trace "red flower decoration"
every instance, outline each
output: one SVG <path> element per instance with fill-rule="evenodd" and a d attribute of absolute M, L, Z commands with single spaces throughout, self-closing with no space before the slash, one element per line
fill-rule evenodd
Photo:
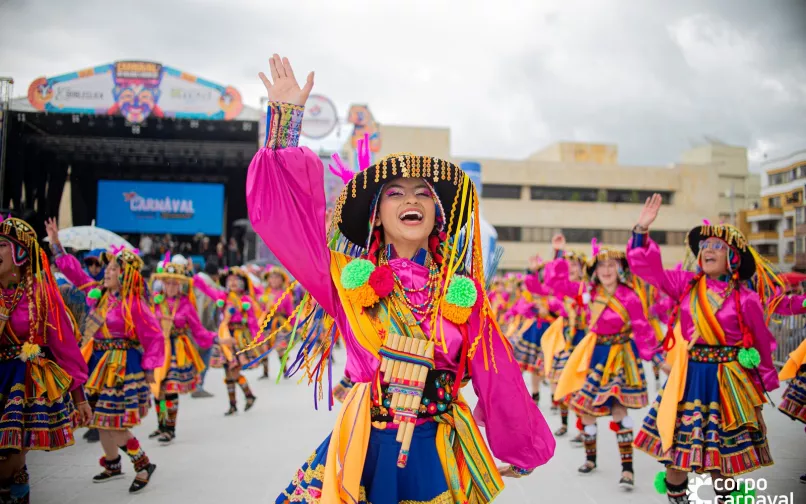
<path fill-rule="evenodd" d="M 101 456 L 101 457 L 99 460 L 99 462 L 100 466 L 106 468 L 106 463 L 105 465 L 106 460 L 105 456 Z"/>
<path fill-rule="evenodd" d="M 614 432 L 619 432 L 621 429 L 621 425 L 619 422 L 611 421 L 609 425 L 610 430 Z"/>
<path fill-rule="evenodd" d="M 135 451 L 139 449 L 140 447 L 139 441 L 135 438 L 132 438 L 127 441 L 127 446 L 126 444 L 127 451 Z"/>
<path fill-rule="evenodd" d="M 369 277 L 368 282 L 379 298 L 383 298 L 391 294 L 394 288 L 394 273 L 390 266 L 384 265 L 376 268 Z"/>

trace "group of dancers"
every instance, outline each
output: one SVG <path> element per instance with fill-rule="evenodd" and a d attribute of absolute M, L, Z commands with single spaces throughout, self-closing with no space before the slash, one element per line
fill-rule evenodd
<path fill-rule="evenodd" d="M 276 341 L 261 341 L 261 325 L 285 328 L 294 305 L 287 302 L 267 316 L 275 300 L 287 293 L 288 276 L 277 267 L 268 269 L 252 284 L 253 273 L 237 267 L 220 273 L 221 286 L 211 285 L 199 275 L 192 277 L 186 259 L 168 254 L 149 279 L 142 276 L 143 261 L 135 250 L 119 247 L 89 255 L 86 268 L 60 245 L 55 219 L 46 222 L 53 260 L 60 273 L 75 290 L 83 292 L 83 312 L 67 305 L 51 271 L 50 261 L 30 223 L 10 216 L 0 221 L 0 285 L 3 289 L 0 310 L 0 401 L 4 409 L 0 421 L 0 503 L 27 503 L 31 499 L 25 457 L 29 450 L 53 451 L 74 445 L 74 432 L 81 427 L 97 430 L 103 454 L 99 462 L 103 470 L 92 478 L 96 484 L 124 477 L 122 455 L 131 459 L 135 475 L 128 491 L 137 493 L 148 484 L 156 468 L 131 429 L 140 424 L 154 405 L 157 428 L 149 437 L 168 445 L 175 439 L 180 396 L 195 392 L 205 365 L 198 351 L 213 347 L 212 367 L 224 368 L 229 396 L 229 416 L 237 411 L 235 384 L 239 385 L 246 397 L 245 411 L 256 401 L 241 368 L 262 363 L 267 376 L 269 351 L 284 346 L 283 330 Z M 206 330 L 201 323 L 195 296 L 196 288 L 219 306 L 221 314 L 219 332 Z"/>
<path fill-rule="evenodd" d="M 269 75 L 259 74 L 269 94 L 266 143 L 250 163 L 246 191 L 250 222 L 295 281 L 279 268 L 267 270 L 263 289 L 244 268 L 233 268 L 222 273 L 222 290 L 189 275 L 184 264 L 167 256 L 152 279 L 162 285 L 155 296 L 141 273 L 142 261 L 133 250 L 115 249 L 102 253 L 103 281 L 93 279 L 60 247 L 55 223 L 47 225 L 55 262 L 63 273 L 92 303 L 82 330 L 66 308 L 30 224 L 10 217 L 0 224 L 1 335 L 0 502 L 29 502 L 25 454 L 29 449 L 54 450 L 73 444 L 73 430 L 81 425 L 99 428 L 104 454 L 96 482 L 122 476 L 121 450 L 131 458 L 136 475 L 129 491 L 142 490 L 156 468 L 129 429 L 140 423 L 156 397 L 158 426 L 152 435 L 166 445 L 175 438 L 179 396 L 193 390 L 203 364 L 197 350 L 214 345 L 212 365 L 224 367 L 230 415 L 238 411 L 236 385 L 243 390 L 246 411 L 256 402 L 242 369 L 260 364 L 268 377 L 268 351 L 282 351 L 286 376 L 300 371 L 315 387 L 315 397 L 332 407 L 334 395 L 343 402 L 333 430 L 294 474 L 276 503 L 482 503 L 494 501 L 508 478 L 526 477 L 553 457 L 557 438 L 569 433 L 568 415 L 575 415 L 576 443 L 586 448 L 580 474 L 597 470 L 597 418 L 608 416 L 619 447 L 622 489 L 635 486 L 634 447 L 649 454 L 666 466 L 654 481 L 671 503 L 685 503 L 688 472 L 709 473 L 716 479 L 732 478 L 772 464 L 762 409 L 781 380 L 791 380 L 779 410 L 806 424 L 806 343 L 800 345 L 779 374 L 771 361 L 776 342 L 768 328 L 769 316 L 805 313 L 803 296 L 786 296 L 776 276 L 736 227 L 706 223 L 692 228 L 686 240 L 694 261 L 691 268 L 664 269 L 659 247 L 648 235 L 662 203 L 656 194 L 645 203 L 625 250 L 594 247 L 590 257 L 566 249 L 562 235 L 554 238 L 555 256 L 548 262 L 533 261 L 528 274 L 488 282 L 482 258 L 478 194 L 468 176 L 453 162 L 404 152 L 374 162 L 359 152 L 357 171 L 338 166 L 345 184 L 327 223 L 323 166 L 317 154 L 298 144 L 305 103 L 313 87 L 313 73 L 300 88 L 288 59 L 272 56 Z M 222 309 L 218 333 L 203 328 L 194 307 L 194 285 Z M 668 376 L 644 419 L 631 417 L 628 412 L 650 405 L 643 360 Z M 552 434 L 538 406 L 541 381 L 551 383 L 552 407 L 561 413 L 562 427 Z M 333 384 L 333 346 L 341 339 L 348 353 L 344 378 Z M 469 382 L 479 401 L 471 410 L 461 391 Z M 292 302 L 296 281 L 306 294 L 300 303 Z M 521 373 L 533 375 L 531 394 Z"/>

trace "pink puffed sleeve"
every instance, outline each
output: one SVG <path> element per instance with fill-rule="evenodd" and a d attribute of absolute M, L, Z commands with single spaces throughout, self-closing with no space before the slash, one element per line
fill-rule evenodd
<path fill-rule="evenodd" d="M 555 295 L 576 298 L 580 291 L 581 282 L 577 282 L 569 280 L 569 269 L 567 260 L 562 258 L 558 258 L 546 264 L 544 271 L 544 280 L 546 285 L 554 291 Z"/>
<path fill-rule="evenodd" d="M 75 331 L 77 330 L 72 324 L 61 296 L 57 290 L 51 298 L 56 303 L 48 309 L 47 340 L 47 345 L 54 357 L 54 361 L 73 378 L 69 391 L 82 387 L 86 382 L 88 377 L 88 367 L 81 353 Z"/>
<path fill-rule="evenodd" d="M 631 273 L 660 289 L 674 300 L 679 300 L 683 296 L 688 282 L 694 275 L 690 272 L 664 269 L 659 246 L 647 236 L 643 238 L 648 242 L 643 246 L 633 248 L 632 239 L 628 245 L 627 258 Z"/>
<path fill-rule="evenodd" d="M 201 348 L 205 349 L 211 347 L 216 334 L 216 333 L 206 330 L 201 322 L 197 311 L 193 305 L 187 297 L 182 297 L 180 302 L 182 303 L 181 309 L 186 319 L 194 340 Z"/>
<path fill-rule="evenodd" d="M 619 288 L 618 297 L 626 309 L 630 317 L 631 326 L 634 340 L 638 349 L 640 356 L 643 360 L 651 361 L 652 359 L 659 350 L 657 341 L 654 330 L 647 321 L 641 301 L 637 294 L 628 287 L 621 285 Z"/>
<path fill-rule="evenodd" d="M 225 300 L 227 296 L 226 292 L 222 290 L 216 289 L 208 285 L 204 278 L 197 274 L 193 278 L 193 286 L 206 296 L 215 301 L 221 300 Z"/>
<path fill-rule="evenodd" d="M 519 365 L 507 355 L 512 352 L 511 347 L 503 338 L 497 330 L 493 329 L 492 339 L 496 366 L 489 362 L 491 352 L 487 352 L 487 368 L 485 368 L 485 353 L 481 346 L 477 347 L 470 364 L 471 381 L 478 400 L 474 415 L 479 425 L 484 426 L 491 451 L 495 457 L 504 462 L 528 470 L 533 469 L 546 463 L 553 456 L 556 444 L 555 439 L 542 414 L 535 404 L 526 388 Z M 481 328 L 478 313 L 474 311 L 468 323 L 468 332 L 471 343 Z M 487 344 L 489 329 L 485 329 L 484 341 L 478 345 Z"/>
<path fill-rule="evenodd" d="M 86 293 L 93 288 L 97 287 L 99 283 L 90 277 L 83 269 L 77 258 L 67 253 L 60 247 L 54 247 L 56 265 L 68 281 L 81 290 Z"/>
<path fill-rule="evenodd" d="M 803 305 L 806 300 L 806 295 L 784 295 L 776 307 L 774 313 L 778 315 L 789 316 L 797 315 L 806 313 L 806 306 Z"/>
<path fill-rule="evenodd" d="M 774 337 L 765 322 L 763 310 L 758 295 L 748 290 L 743 289 L 741 294 L 742 316 L 747 327 L 753 335 L 753 347 L 759 352 L 761 359 L 758 369 L 758 374 L 753 371 L 748 372 L 758 384 L 759 376 L 767 392 L 773 391 L 779 387 L 778 373 L 773 363 L 772 354 L 777 345 Z"/>
<path fill-rule="evenodd" d="M 565 307 L 563 303 L 559 298 L 553 296 L 548 299 L 548 307 L 549 311 L 565 316 Z"/>
<path fill-rule="evenodd" d="M 135 333 L 143 348 L 144 352 L 142 358 L 142 367 L 146 370 L 152 370 L 161 367 L 164 363 L 164 337 L 158 321 L 145 300 L 139 299 L 136 306 L 132 307 L 132 314 L 135 326 Z"/>
<path fill-rule="evenodd" d="M 531 292 L 538 295 L 546 296 L 551 294 L 551 289 L 546 286 L 543 282 L 541 282 L 537 273 L 533 273 L 526 276 L 524 282 L 525 287 Z"/>

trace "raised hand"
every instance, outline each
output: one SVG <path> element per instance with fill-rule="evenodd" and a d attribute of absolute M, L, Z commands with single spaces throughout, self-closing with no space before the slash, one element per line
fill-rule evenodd
<path fill-rule="evenodd" d="M 656 193 L 647 199 L 639 215 L 637 226 L 643 230 L 648 230 L 657 217 L 662 203 L 662 199 L 660 194 Z"/>
<path fill-rule="evenodd" d="M 56 244 L 59 242 L 58 237 L 58 225 L 55 218 L 50 218 L 45 221 L 45 226 L 46 232 L 52 244 Z"/>
<path fill-rule="evenodd" d="M 561 234 L 557 234 L 552 237 L 551 242 L 554 250 L 563 250 L 566 244 L 566 238 Z"/>
<path fill-rule="evenodd" d="M 258 74 L 267 90 L 269 100 L 275 102 L 281 102 L 304 106 L 312 90 L 314 83 L 314 72 L 309 72 L 304 86 L 300 88 L 288 58 L 281 58 L 278 54 L 274 54 L 269 61 L 271 80 L 262 72 Z"/>

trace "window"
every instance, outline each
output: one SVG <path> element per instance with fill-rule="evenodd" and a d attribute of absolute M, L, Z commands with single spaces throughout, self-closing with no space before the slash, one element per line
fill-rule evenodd
<path fill-rule="evenodd" d="M 796 248 L 796 253 L 799 254 L 803 254 L 806 250 L 804 247 L 804 241 L 806 241 L 806 239 L 801 237 L 795 240 Z"/>
<path fill-rule="evenodd" d="M 560 228 L 536 227 L 525 227 L 522 231 L 522 241 L 526 242 L 545 243 L 549 243 L 554 235 L 560 233 Z"/>
<path fill-rule="evenodd" d="M 806 223 L 806 207 L 801 207 L 796 209 L 796 224 L 799 225 Z"/>
<path fill-rule="evenodd" d="M 629 230 L 602 230 L 602 239 L 603 243 L 613 245 L 626 244 L 629 240 L 631 236 L 632 232 Z"/>
<path fill-rule="evenodd" d="M 672 192 L 668 191 L 653 191 L 641 190 L 619 189 L 607 189 L 607 201 L 614 203 L 642 203 L 654 194 L 658 192 L 661 196 L 663 204 L 671 204 Z"/>
<path fill-rule="evenodd" d="M 659 245 L 667 245 L 667 231 L 660 231 L 650 230 L 649 232 L 650 238 L 654 241 Z"/>
<path fill-rule="evenodd" d="M 521 199 L 521 186 L 514 185 L 494 184 L 484 184 L 482 190 L 482 198 L 501 199 Z"/>
<path fill-rule="evenodd" d="M 567 242 L 572 243 L 589 243 L 594 238 L 602 242 L 602 230 L 592 229 L 564 229 L 562 230 Z"/>
<path fill-rule="evenodd" d="M 673 246 L 684 246 L 687 233 L 679 231 L 667 231 L 667 244 Z"/>
<path fill-rule="evenodd" d="M 778 256 L 778 246 L 773 244 L 759 244 L 756 248 L 761 255 L 768 256 Z"/>
<path fill-rule="evenodd" d="M 794 241 L 786 242 L 785 255 L 793 255 L 794 253 Z"/>
<path fill-rule="evenodd" d="M 757 232 L 762 232 L 777 231 L 777 221 L 772 221 L 766 220 L 768 221 L 757 221 Z"/>
<path fill-rule="evenodd" d="M 787 217 L 785 220 L 785 226 L 784 230 L 787 231 L 794 229 L 794 225 L 793 223 L 794 219 L 791 217 Z"/>
<path fill-rule="evenodd" d="M 501 241 L 519 242 L 521 239 L 522 230 L 520 227 L 506 226 L 494 226 L 498 236 L 498 240 Z"/>
<path fill-rule="evenodd" d="M 568 201 L 574 201 L 595 202 L 599 200 L 599 189 L 594 188 L 559 187 L 533 186 L 530 189 L 530 199 L 535 200 Z"/>
<path fill-rule="evenodd" d="M 768 206 L 771 208 L 781 208 L 781 196 L 778 196 L 774 197 L 768 198 Z"/>
<path fill-rule="evenodd" d="M 769 177 L 769 185 L 780 185 L 780 184 L 784 183 L 784 178 L 782 173 L 777 173 L 775 174 L 770 174 Z"/>

